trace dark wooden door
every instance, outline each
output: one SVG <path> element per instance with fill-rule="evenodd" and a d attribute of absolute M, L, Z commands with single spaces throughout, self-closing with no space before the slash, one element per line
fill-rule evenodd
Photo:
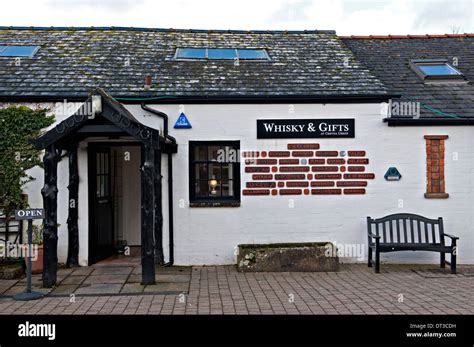
<path fill-rule="evenodd" d="M 89 148 L 89 204 L 90 208 L 89 215 L 89 240 L 90 263 L 95 263 L 111 256 L 114 252 L 114 236 L 113 213 L 113 195 L 111 187 L 111 181 L 112 177 L 111 170 L 111 154 L 110 147 L 93 146 Z"/>

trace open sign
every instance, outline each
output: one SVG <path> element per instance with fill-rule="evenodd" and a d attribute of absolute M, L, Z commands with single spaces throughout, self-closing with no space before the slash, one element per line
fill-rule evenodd
<path fill-rule="evenodd" d="M 15 219 L 18 220 L 40 219 L 44 219 L 44 210 L 41 208 L 29 208 L 31 209 L 27 209 L 15 210 Z"/>

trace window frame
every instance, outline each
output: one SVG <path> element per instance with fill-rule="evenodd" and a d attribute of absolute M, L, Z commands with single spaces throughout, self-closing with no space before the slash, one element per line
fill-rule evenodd
<path fill-rule="evenodd" d="M 195 148 L 199 146 L 204 146 L 208 147 L 212 146 L 231 147 L 240 153 L 240 140 L 215 140 L 203 141 L 199 141 L 189 141 L 189 171 L 188 175 L 189 187 L 189 200 L 191 204 L 204 204 L 208 205 L 221 204 L 240 204 L 241 200 L 241 172 L 240 157 L 235 158 L 238 160 L 234 163 L 230 162 L 224 162 L 233 165 L 234 178 L 232 179 L 234 191 L 234 196 L 230 197 L 196 197 L 195 190 L 196 177 L 195 170 L 196 164 L 201 163 L 213 163 L 210 161 L 200 161 L 194 160 L 194 156 Z"/>
<path fill-rule="evenodd" d="M 39 45 L 22 45 L 4 44 L 0 44 L 0 58 L 26 58 L 30 59 L 34 57 L 38 51 L 39 51 L 40 47 Z M 33 48 L 32 52 L 28 55 L 3 55 L 1 54 L 5 51 L 10 47 L 31 47 Z"/>
<path fill-rule="evenodd" d="M 415 60 L 410 60 L 409 64 L 412 69 L 418 76 L 422 78 L 423 81 L 460 81 L 464 82 L 466 79 L 462 72 L 458 69 L 449 64 L 447 60 L 443 59 L 417 59 Z M 426 74 L 419 66 L 429 66 L 433 66 L 444 65 L 448 67 L 458 74 L 451 74 L 447 75 L 447 74 L 434 75 Z"/>
<path fill-rule="evenodd" d="M 174 55 L 173 60 L 180 61 L 235 61 L 236 59 L 240 61 L 261 62 L 265 62 L 272 61 L 266 48 L 228 48 L 222 47 L 218 48 L 212 47 L 176 47 Z M 209 49 L 217 49 L 234 50 L 236 58 L 209 58 Z M 179 52 L 183 49 L 205 49 L 205 58 L 188 58 L 180 57 Z M 241 58 L 238 50 L 251 50 L 262 51 L 266 57 L 261 59 L 245 58 Z"/>

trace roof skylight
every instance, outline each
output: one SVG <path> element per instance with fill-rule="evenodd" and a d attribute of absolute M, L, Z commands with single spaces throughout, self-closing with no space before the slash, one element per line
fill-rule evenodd
<path fill-rule="evenodd" d="M 25 57 L 32 58 L 36 53 L 39 49 L 39 46 L 17 45 L 0 45 L 0 57 Z"/>
<path fill-rule="evenodd" d="M 175 59 L 182 60 L 233 60 L 237 59 L 242 60 L 270 60 L 267 51 L 264 49 L 245 49 L 223 48 L 177 48 L 175 55 Z"/>
<path fill-rule="evenodd" d="M 440 80 L 465 80 L 464 75 L 460 71 L 449 64 L 444 60 L 414 60 L 410 62 L 410 65 L 415 72 L 422 78 L 426 81 L 433 80 L 435 81 Z"/>

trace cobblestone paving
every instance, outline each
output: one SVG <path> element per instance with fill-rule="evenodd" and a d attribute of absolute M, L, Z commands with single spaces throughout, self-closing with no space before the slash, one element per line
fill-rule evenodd
<path fill-rule="evenodd" d="M 474 314 L 474 266 L 460 267 L 457 275 L 450 275 L 445 271 L 437 270 L 435 265 L 422 266 L 418 265 L 382 265 L 382 273 L 377 275 L 370 269 L 363 265 L 343 265 L 339 273 L 238 273 L 233 266 L 205 267 L 194 267 L 192 271 L 190 290 L 188 295 L 75 296 L 75 303 L 68 297 L 48 297 L 32 302 L 18 302 L 8 298 L 0 299 L 0 314 L 7 314 Z"/>

